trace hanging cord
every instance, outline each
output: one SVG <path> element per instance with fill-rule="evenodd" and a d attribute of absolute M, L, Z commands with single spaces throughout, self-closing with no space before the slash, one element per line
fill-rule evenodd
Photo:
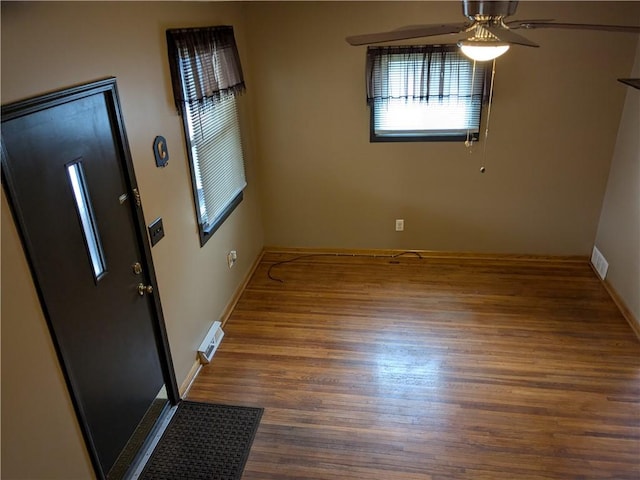
<path fill-rule="evenodd" d="M 488 140 L 490 119 L 494 86 L 494 82 L 496 67 L 496 60 L 494 59 L 492 63 L 492 69 L 490 86 L 489 99 L 487 113 L 487 117 L 485 131 L 485 137 L 483 147 L 483 161 L 480 170 L 481 174 L 485 172 L 486 155 L 486 151 Z"/>
<path fill-rule="evenodd" d="M 274 263 L 270 266 L 267 272 L 268 278 L 276 282 L 284 283 L 284 280 L 273 276 L 272 273 L 272 269 L 278 266 L 289 263 L 295 262 L 299 260 L 314 257 L 354 257 L 377 258 L 389 258 L 394 259 L 407 254 L 415 255 L 420 259 L 424 258 L 419 252 L 413 251 L 404 251 L 396 254 L 390 255 L 362 254 L 321 253 L 305 254 L 301 255 L 285 260 Z"/>
<path fill-rule="evenodd" d="M 473 94 L 475 82 L 476 66 L 476 60 L 473 60 L 472 76 L 471 85 L 471 91 L 472 101 L 473 99 Z M 469 147 L 469 152 L 471 153 L 471 149 L 470 149 L 473 145 L 473 141 L 470 137 L 470 126 L 467 127 L 465 145 L 468 149 Z"/>

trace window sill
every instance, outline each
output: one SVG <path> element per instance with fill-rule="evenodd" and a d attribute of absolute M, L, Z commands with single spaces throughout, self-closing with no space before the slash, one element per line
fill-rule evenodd
<path fill-rule="evenodd" d="M 243 192 L 240 192 L 214 221 L 210 224 L 205 226 L 200 223 L 199 227 L 200 246 L 203 247 L 224 222 L 241 202 L 243 199 Z"/>

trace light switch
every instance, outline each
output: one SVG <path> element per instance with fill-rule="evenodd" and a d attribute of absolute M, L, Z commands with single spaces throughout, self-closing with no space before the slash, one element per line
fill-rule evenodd
<path fill-rule="evenodd" d="M 148 226 L 149 236 L 150 236 L 151 246 L 156 245 L 164 236 L 164 230 L 162 220 L 162 218 L 157 218 L 153 223 Z"/>

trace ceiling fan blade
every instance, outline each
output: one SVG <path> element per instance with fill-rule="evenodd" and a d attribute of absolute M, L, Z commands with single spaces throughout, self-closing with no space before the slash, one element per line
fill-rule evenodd
<path fill-rule="evenodd" d="M 516 33 L 510 30 L 499 26 L 492 25 L 484 27 L 484 28 L 500 40 L 504 42 L 531 47 L 539 47 L 539 45 Z"/>
<path fill-rule="evenodd" d="M 596 30 L 614 32 L 619 32 L 640 33 L 640 26 L 630 25 L 617 25 L 595 24 L 562 23 L 534 20 L 530 21 L 525 20 L 521 21 L 508 22 L 509 28 L 522 28 L 526 29 L 547 28 L 572 29 L 585 30 Z"/>
<path fill-rule="evenodd" d="M 456 23 L 454 24 L 444 24 L 422 25 L 405 27 L 390 31 L 376 33 L 357 35 L 346 37 L 346 41 L 350 44 L 355 46 L 372 44 L 398 40 L 402 40 L 416 38 L 449 34 L 459 33 L 467 27 L 467 23 Z"/>
<path fill-rule="evenodd" d="M 505 22 L 506 25 L 511 29 L 525 28 L 524 25 L 532 24 L 537 23 L 549 23 L 554 21 L 554 19 L 529 19 L 525 20 L 514 20 Z"/>

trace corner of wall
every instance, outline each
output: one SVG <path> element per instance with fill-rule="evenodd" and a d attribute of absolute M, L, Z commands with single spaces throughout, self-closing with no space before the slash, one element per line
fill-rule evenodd
<path fill-rule="evenodd" d="M 611 166 L 595 240 L 595 245 L 610 264 L 605 284 L 621 310 L 637 334 L 640 330 L 640 230 L 640 140 L 637 133 L 640 129 L 640 91 L 620 83 L 620 88 L 626 88 L 626 99 L 621 117 Z M 634 65 L 630 75 L 635 78 L 640 76 L 640 37 L 636 49 Z"/>

